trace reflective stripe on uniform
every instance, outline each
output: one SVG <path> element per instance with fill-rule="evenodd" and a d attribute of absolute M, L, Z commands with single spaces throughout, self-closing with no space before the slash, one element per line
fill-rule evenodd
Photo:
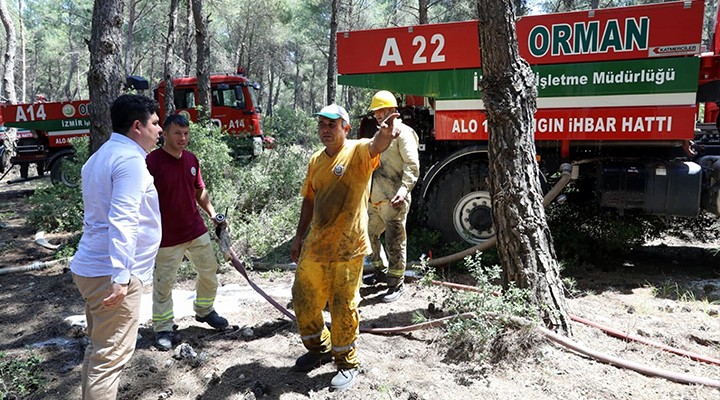
<path fill-rule="evenodd" d="M 216 297 L 211 297 L 209 298 L 196 298 L 195 303 L 197 305 L 203 307 L 208 307 L 213 305 L 215 298 Z"/>
<path fill-rule="evenodd" d="M 305 341 L 308 340 L 321 337 L 323 330 L 321 330 L 321 331 L 315 334 L 307 335 L 305 336 L 301 336 L 301 340 Z"/>
<path fill-rule="evenodd" d="M 346 346 L 338 347 L 334 346 L 332 347 L 332 351 L 335 353 L 343 353 L 348 351 L 356 347 L 356 342 L 352 342 L 352 343 Z"/>
<path fill-rule="evenodd" d="M 173 310 L 170 310 L 165 313 L 161 314 L 153 314 L 152 318 L 153 322 L 161 322 L 171 320 L 175 319 L 174 318 Z"/>

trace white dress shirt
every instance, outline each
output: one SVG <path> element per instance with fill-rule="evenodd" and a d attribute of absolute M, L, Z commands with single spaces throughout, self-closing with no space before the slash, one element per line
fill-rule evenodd
<path fill-rule="evenodd" d="M 146 167 L 145 159 L 146 153 L 142 147 L 126 136 L 113 132 L 111 138 L 91 156 L 82 168 L 82 192 L 84 204 L 84 231 L 77 251 L 70 266 L 73 273 L 85 277 L 111 276 L 114 283 L 128 284 L 131 275 L 135 275 L 145 284 L 152 282 L 154 262 L 161 239 L 161 224 L 158 197 L 152 178 Z"/>

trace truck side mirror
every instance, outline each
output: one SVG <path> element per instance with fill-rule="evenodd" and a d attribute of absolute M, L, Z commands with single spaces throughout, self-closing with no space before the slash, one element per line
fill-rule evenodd
<path fill-rule="evenodd" d="M 125 86 L 126 90 L 129 89 L 134 89 L 140 91 L 149 89 L 149 84 L 147 80 L 140 76 L 135 75 L 131 75 L 126 77 L 126 82 Z"/>
<path fill-rule="evenodd" d="M 253 89 L 257 90 L 261 90 L 262 87 L 260 83 L 258 82 L 253 82 L 251 86 L 253 87 Z"/>

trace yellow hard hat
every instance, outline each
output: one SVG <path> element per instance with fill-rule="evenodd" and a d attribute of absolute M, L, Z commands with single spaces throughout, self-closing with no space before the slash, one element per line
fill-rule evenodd
<path fill-rule="evenodd" d="M 373 111 L 384 108 L 397 107 L 397 101 L 395 97 L 391 92 L 384 90 L 379 91 L 373 96 L 370 107 L 370 111 Z"/>

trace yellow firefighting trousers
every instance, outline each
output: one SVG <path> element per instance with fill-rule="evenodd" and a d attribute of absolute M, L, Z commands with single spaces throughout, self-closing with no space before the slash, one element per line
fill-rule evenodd
<path fill-rule="evenodd" d="M 310 352 L 323 352 L 332 351 L 338 369 L 357 368 L 359 364 L 356 354 L 356 344 L 359 332 L 359 315 L 357 309 L 360 300 L 359 289 L 361 284 L 363 256 L 349 261 L 329 262 L 321 262 L 306 260 L 301 257 L 296 271 L 294 284 L 292 289 L 293 307 L 296 314 L 299 331 L 304 345 Z M 332 323 L 330 332 L 326 327 L 322 312 L 327 304 L 329 307 Z"/>

